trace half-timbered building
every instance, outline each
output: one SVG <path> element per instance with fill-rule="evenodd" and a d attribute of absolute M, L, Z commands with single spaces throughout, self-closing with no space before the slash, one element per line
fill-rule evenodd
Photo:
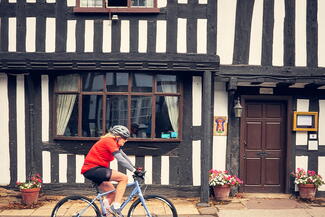
<path fill-rule="evenodd" d="M 150 190 L 177 196 L 201 196 L 201 201 L 207 201 L 209 193 L 207 171 L 212 168 L 231 171 L 245 181 L 240 190 L 244 192 L 269 192 L 292 193 L 296 190 L 289 173 L 297 168 L 312 169 L 325 176 L 325 40 L 325 3 L 321 0 L 151 0 L 0 0 L 0 106 L 1 168 L 0 185 L 14 187 L 16 181 L 24 181 L 32 171 L 42 173 L 45 190 L 83 189 L 91 185 L 79 172 L 85 156 L 92 144 L 114 124 L 127 125 L 133 131 L 125 150 L 137 166 L 143 166 L 147 172 L 146 181 Z M 239 104 L 243 107 L 242 116 L 235 115 L 234 107 Z M 113 161 L 112 167 L 127 172 Z M 319 195 L 324 195 L 325 188 L 319 188 Z"/>

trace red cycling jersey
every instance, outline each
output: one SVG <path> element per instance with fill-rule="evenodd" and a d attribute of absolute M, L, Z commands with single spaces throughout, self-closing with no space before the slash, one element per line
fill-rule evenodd
<path fill-rule="evenodd" d="M 106 137 L 101 139 L 94 144 L 88 153 L 84 161 L 84 163 L 81 169 L 81 173 L 83 174 L 84 173 L 90 169 L 99 166 L 109 168 L 110 164 L 110 162 L 114 160 L 113 152 L 115 152 L 119 150 L 119 146 L 114 138 L 110 137 Z"/>

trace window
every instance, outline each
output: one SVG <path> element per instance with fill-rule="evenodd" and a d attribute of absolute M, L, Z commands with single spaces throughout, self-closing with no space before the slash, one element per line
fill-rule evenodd
<path fill-rule="evenodd" d="M 56 138 L 61 139 L 86 139 L 99 137 L 107 132 L 110 127 L 119 124 L 127 126 L 131 132 L 131 137 L 135 139 L 147 139 L 156 140 L 179 139 L 181 134 L 180 130 L 181 116 L 180 107 L 182 100 L 182 95 L 180 78 L 174 74 L 154 74 L 135 72 L 114 72 L 96 73 L 90 72 L 81 74 L 67 74 L 57 76 L 55 82 L 55 101 L 54 105 L 56 125 Z"/>
<path fill-rule="evenodd" d="M 160 11 L 157 7 L 157 0 L 77 0 L 77 3 L 75 9 L 74 7 L 74 12 L 111 12 L 128 13 L 132 12 L 147 13 L 157 13 Z"/>

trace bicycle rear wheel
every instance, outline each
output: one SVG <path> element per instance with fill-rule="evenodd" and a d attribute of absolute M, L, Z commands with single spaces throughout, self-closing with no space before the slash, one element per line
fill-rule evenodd
<path fill-rule="evenodd" d="M 100 211 L 98 207 L 95 203 L 91 203 L 91 201 L 89 198 L 82 196 L 76 195 L 74 196 L 69 196 L 64 198 L 57 203 L 52 212 L 51 217 L 64 217 L 68 216 L 73 217 L 101 217 Z"/>
<path fill-rule="evenodd" d="M 163 217 L 177 217 L 177 213 L 176 209 L 172 203 L 167 199 L 163 197 L 156 195 L 146 195 L 144 197 L 146 205 L 152 217 L 158 217 L 156 216 Z M 148 216 L 146 213 L 145 209 L 139 197 L 133 204 L 132 204 L 128 212 L 128 217 L 139 217 Z"/>

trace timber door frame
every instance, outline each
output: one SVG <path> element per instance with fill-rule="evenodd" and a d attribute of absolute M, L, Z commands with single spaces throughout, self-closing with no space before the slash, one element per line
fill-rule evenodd
<path fill-rule="evenodd" d="M 275 96 L 255 95 L 241 95 L 241 103 L 243 108 L 245 109 L 247 99 L 248 100 L 261 101 L 281 101 L 286 103 L 286 113 L 285 111 L 286 119 L 285 147 L 286 149 L 285 160 L 286 164 L 283 166 L 286 166 L 285 170 L 284 179 L 284 193 L 289 193 L 290 185 L 290 173 L 294 167 L 293 148 L 291 147 L 292 127 L 292 118 L 293 114 L 292 107 L 292 97 L 288 96 Z M 239 158 L 240 166 L 240 177 L 244 172 L 244 160 L 242 160 L 244 149 L 243 151 L 244 146 L 245 136 L 243 132 L 245 132 L 244 127 L 244 121 L 241 117 L 240 124 L 240 160 Z M 244 190 L 242 186 L 240 189 L 241 193 Z"/>

